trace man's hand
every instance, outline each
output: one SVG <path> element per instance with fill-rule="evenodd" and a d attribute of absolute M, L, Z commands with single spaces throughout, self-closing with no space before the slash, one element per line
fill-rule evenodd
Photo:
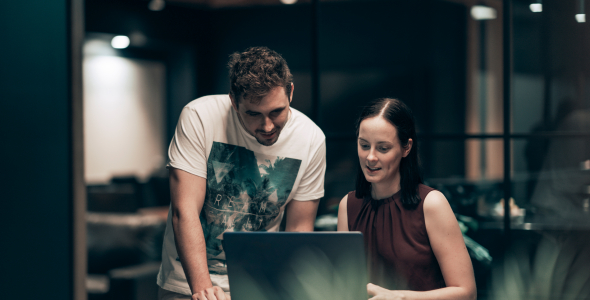
<path fill-rule="evenodd" d="M 192 295 L 191 300 L 231 300 L 230 296 L 224 293 L 222 289 L 218 286 L 214 286 L 200 291 Z"/>
<path fill-rule="evenodd" d="M 388 290 L 379 286 L 369 283 L 367 286 L 367 292 L 369 296 L 373 296 L 368 300 L 399 300 L 406 299 L 406 297 L 402 294 L 396 291 Z"/>

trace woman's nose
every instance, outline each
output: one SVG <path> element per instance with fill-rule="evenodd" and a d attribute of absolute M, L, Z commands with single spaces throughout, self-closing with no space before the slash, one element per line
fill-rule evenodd
<path fill-rule="evenodd" d="M 377 161 L 377 157 L 374 155 L 374 151 L 373 150 L 369 150 L 367 157 L 367 160 L 370 162 L 375 162 Z"/>

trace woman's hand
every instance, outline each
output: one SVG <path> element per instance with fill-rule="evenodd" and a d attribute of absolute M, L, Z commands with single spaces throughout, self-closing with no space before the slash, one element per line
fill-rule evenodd
<path fill-rule="evenodd" d="M 367 292 L 369 296 L 373 296 L 368 300 L 399 300 L 406 299 L 405 294 L 404 296 L 401 292 L 392 290 L 388 290 L 379 286 L 369 283 L 367 286 Z"/>

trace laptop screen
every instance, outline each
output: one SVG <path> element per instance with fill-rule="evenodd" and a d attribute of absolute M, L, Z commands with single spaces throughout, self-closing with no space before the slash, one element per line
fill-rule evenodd
<path fill-rule="evenodd" d="M 225 232 L 223 238 L 223 247 L 225 251 L 232 300 L 297 300 L 308 299 L 328 300 L 367 299 L 366 284 L 367 286 L 366 265 L 364 252 L 363 237 L 360 232 Z"/>

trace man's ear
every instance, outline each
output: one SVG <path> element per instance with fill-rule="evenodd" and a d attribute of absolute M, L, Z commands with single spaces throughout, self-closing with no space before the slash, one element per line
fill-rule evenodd
<path fill-rule="evenodd" d="M 233 109 L 237 112 L 238 110 L 238 106 L 236 100 L 235 102 L 235 98 L 231 94 L 230 92 L 229 97 L 230 97 Z"/>
<path fill-rule="evenodd" d="M 413 140 L 410 138 L 409 137 L 406 147 L 404 147 L 404 150 L 403 157 L 406 157 L 411 151 L 413 143 Z"/>
<path fill-rule="evenodd" d="M 293 98 L 294 85 L 295 84 L 291 83 L 291 90 L 289 100 L 290 104 Z"/>

